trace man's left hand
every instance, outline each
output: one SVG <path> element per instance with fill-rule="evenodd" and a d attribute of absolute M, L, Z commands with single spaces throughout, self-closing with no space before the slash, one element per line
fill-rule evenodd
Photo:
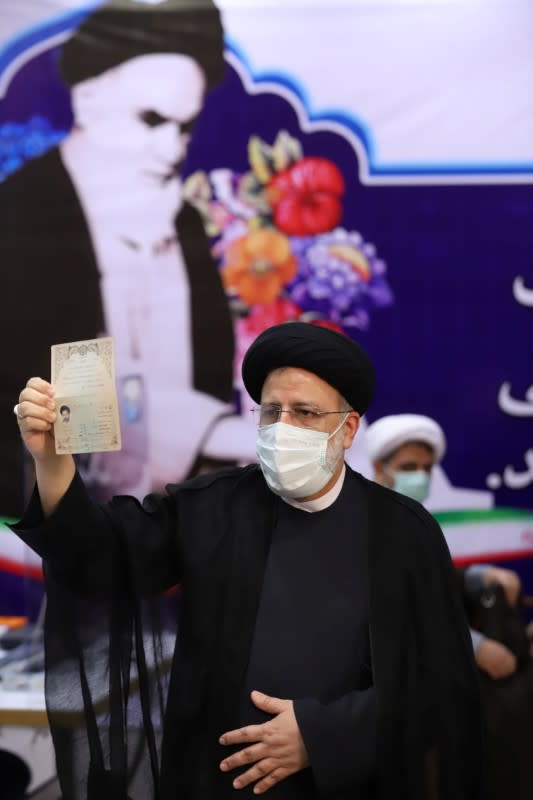
<path fill-rule="evenodd" d="M 293 709 L 293 701 L 271 697 L 254 690 L 251 695 L 252 700 L 259 709 L 276 716 L 264 724 L 248 726 L 223 734 L 218 742 L 223 745 L 246 745 L 240 750 L 222 761 L 219 768 L 225 772 L 250 764 L 254 765 L 233 780 L 233 788 L 240 789 L 255 781 L 254 794 L 261 794 L 282 780 L 308 766 L 308 758 Z"/>
<path fill-rule="evenodd" d="M 483 582 L 486 586 L 491 583 L 495 583 L 499 585 L 503 588 L 507 602 L 510 607 L 515 607 L 521 592 L 521 582 L 517 573 L 511 570 L 489 566 L 485 571 L 483 575 Z"/>

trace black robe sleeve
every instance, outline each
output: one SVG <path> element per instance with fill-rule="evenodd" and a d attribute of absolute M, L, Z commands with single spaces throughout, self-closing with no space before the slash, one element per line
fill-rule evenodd
<path fill-rule="evenodd" d="M 37 490 L 22 520 L 11 529 L 42 557 L 48 598 L 45 623 L 47 712 L 54 743 L 59 778 L 64 797 L 73 800 L 125 800 L 129 797 L 156 798 L 164 710 L 167 696 L 170 665 L 176 639 L 176 597 L 162 594 L 177 582 L 181 571 L 177 543 L 177 500 L 172 494 L 147 497 L 142 505 L 132 497 L 118 497 L 105 506 L 94 505 L 77 473 L 55 512 L 44 519 Z"/>
<path fill-rule="evenodd" d="M 351 692 L 331 703 L 324 704 L 314 699 L 295 700 L 294 705 L 295 716 L 305 745 L 317 790 L 320 796 L 349 791 L 372 780 L 375 772 L 376 760 L 377 708 L 374 687 L 364 690 Z"/>
<path fill-rule="evenodd" d="M 254 596 L 258 589 L 271 522 L 270 495 L 255 468 L 228 470 L 167 489 L 165 495 L 150 495 L 141 503 L 130 497 L 117 497 L 104 506 L 93 503 L 77 474 L 55 512 L 45 520 L 36 491 L 22 520 L 11 529 L 42 557 L 48 603 L 45 621 L 46 701 L 62 795 L 66 800 L 190 800 L 196 781 L 219 763 L 204 754 L 207 697 L 209 701 L 208 740 L 216 743 L 227 722 L 240 688 L 239 673 L 246 661 L 255 618 Z M 231 503 L 242 477 L 245 502 Z M 250 522 L 259 507 L 262 511 L 250 538 Z M 237 569 L 228 583 L 228 572 L 243 559 L 246 570 Z M 179 579 L 186 591 L 174 586 Z"/>
<path fill-rule="evenodd" d="M 132 497 L 116 497 L 107 506 L 99 506 L 91 500 L 77 472 L 54 514 L 44 519 L 38 492 L 36 488 L 23 518 L 11 528 L 27 545 L 44 559 L 47 569 L 60 581 L 88 594 L 101 597 L 111 596 L 118 559 L 127 556 L 137 588 L 147 594 L 163 592 L 178 582 L 180 570 L 176 544 L 177 514 L 175 501 L 170 495 L 150 495 L 141 503 Z M 121 540 L 122 535 L 128 539 L 127 550 Z M 129 521 L 127 531 L 124 525 L 125 518 Z"/>
<path fill-rule="evenodd" d="M 466 619 L 446 542 L 436 521 L 416 502 L 372 484 L 370 490 L 371 519 L 370 550 L 370 626 L 373 670 L 379 710 L 377 742 L 378 750 L 378 797 L 384 800 L 393 796 L 408 800 L 477 800 L 484 797 L 485 765 L 485 742 L 479 681 Z"/>

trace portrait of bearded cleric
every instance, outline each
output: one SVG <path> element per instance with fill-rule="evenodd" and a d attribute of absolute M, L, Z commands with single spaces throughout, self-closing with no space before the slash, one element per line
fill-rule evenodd
<path fill-rule="evenodd" d="M 59 49 L 58 69 L 70 92 L 73 126 L 62 142 L 9 176 L 0 187 L 0 209 L 6 233 L 0 244 L 1 262 L 9 266 L 8 296 L 23 299 L 25 324 L 13 343 L 12 357 L 3 374 L 2 396 L 8 405 L 27 374 L 49 376 L 50 345 L 107 335 L 115 338 L 117 379 L 122 410 L 123 452 L 93 455 L 80 465 L 87 481 L 101 497 L 120 491 L 138 495 L 206 469 L 204 464 L 253 459 L 253 437 L 232 408 L 233 327 L 225 294 L 198 211 L 184 200 L 180 171 L 207 93 L 224 79 L 223 34 L 219 11 L 210 0 L 192 4 L 171 0 L 154 4 L 115 0 L 95 9 Z M 22 499 L 22 451 L 18 434 L 7 415 L 1 415 L 5 471 L 0 506 L 5 513 L 17 513 Z M 2 316 L 3 335 L 9 338 L 22 309 L 14 300 Z"/>

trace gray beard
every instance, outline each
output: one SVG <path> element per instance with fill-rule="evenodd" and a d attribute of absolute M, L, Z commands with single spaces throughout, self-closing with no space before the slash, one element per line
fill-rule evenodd
<path fill-rule="evenodd" d="M 344 426 L 329 440 L 326 452 L 326 464 L 329 471 L 333 474 L 344 457 L 344 448 L 343 444 L 344 432 Z"/>

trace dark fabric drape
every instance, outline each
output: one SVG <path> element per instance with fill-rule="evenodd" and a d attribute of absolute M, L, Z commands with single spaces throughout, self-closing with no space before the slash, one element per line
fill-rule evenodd
<path fill-rule="evenodd" d="M 147 499 L 143 507 L 132 498 L 118 498 L 103 508 L 92 505 L 77 477 L 54 515 L 43 522 L 37 495 L 15 531 L 45 558 L 49 596 L 47 624 L 47 701 L 65 800 L 138 800 L 190 800 L 235 798 L 228 778 L 217 771 L 221 755 L 217 736 L 234 725 L 248 662 L 269 542 L 279 500 L 269 492 L 257 466 L 202 477 Z M 439 527 L 418 504 L 354 475 L 368 511 L 370 644 L 378 712 L 378 764 L 375 795 L 378 800 L 480 800 L 483 796 L 483 744 L 479 689 L 468 632 L 447 549 Z M 183 584 L 178 611 L 164 594 L 178 579 Z M 205 752 L 198 745 L 208 741 Z"/>

